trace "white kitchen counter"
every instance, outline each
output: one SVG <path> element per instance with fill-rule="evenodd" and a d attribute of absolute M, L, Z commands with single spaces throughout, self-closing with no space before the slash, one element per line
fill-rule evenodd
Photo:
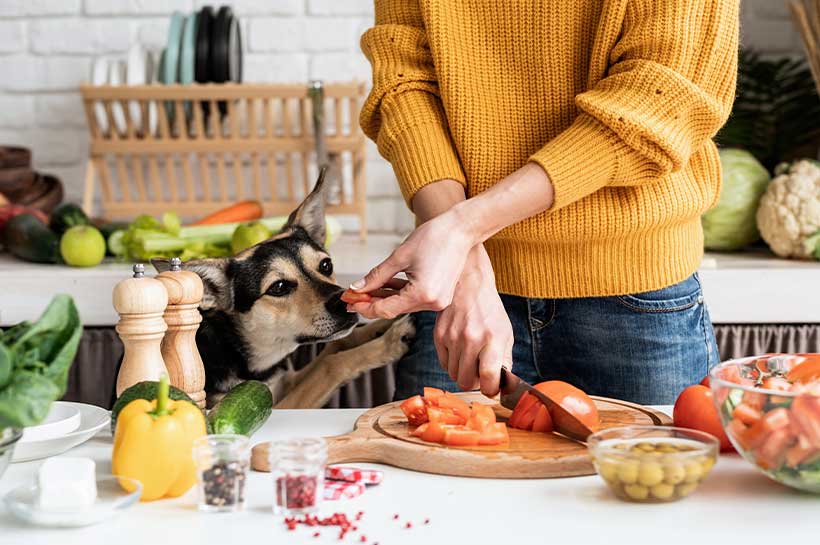
<path fill-rule="evenodd" d="M 820 323 L 820 262 L 806 262 L 778 259 L 765 252 L 735 254 L 706 254 L 700 270 L 712 322 L 721 324 L 762 323 Z M 25 319 L 36 319 L 55 293 L 68 293 L 74 296 L 84 324 L 90 326 L 110 326 L 116 324 L 118 317 L 111 304 L 111 294 L 115 283 L 130 275 L 130 265 L 108 262 L 94 268 L 80 269 L 62 266 L 25 263 L 5 254 L 0 254 L 0 326 L 8 326 Z M 344 236 L 331 247 L 338 281 L 342 287 L 359 278 L 388 255 L 400 241 L 400 237 L 387 235 L 372 235 L 364 242 L 353 236 Z"/>
<path fill-rule="evenodd" d="M 321 514 L 366 512 L 357 532 L 349 534 L 343 543 L 360 543 L 359 534 L 366 534 L 368 545 L 443 544 L 499 545 L 504 543 L 669 545 L 716 544 L 770 545 L 783 542 L 799 544 L 816 543 L 820 534 L 819 497 L 797 492 L 772 482 L 736 455 L 722 457 L 701 487 L 691 496 L 674 504 L 631 504 L 615 499 L 597 476 L 559 479 L 525 480 L 472 479 L 431 475 L 371 464 L 355 464 L 359 467 L 376 467 L 385 471 L 385 480 L 356 499 L 324 503 Z M 320 528 L 321 538 L 312 538 L 314 528 L 300 527 L 294 532 L 286 531 L 281 521 L 271 514 L 273 488 L 269 474 L 250 473 L 246 512 L 233 514 L 203 514 L 196 511 L 194 490 L 181 498 L 135 505 L 116 519 L 83 529 L 47 530 L 22 525 L 0 508 L 0 545 L 121 545 L 155 543 L 170 544 L 338 544 L 338 532 Z M 277 410 L 252 441 L 309 435 L 334 435 L 348 432 L 362 410 Z M 100 473 L 110 471 L 111 439 L 106 432 L 66 454 L 93 457 Z M 11 465 L 0 481 L 0 496 L 33 479 L 42 460 Z M 404 521 L 413 521 L 413 529 L 404 529 Z M 394 512 L 400 515 L 399 522 L 392 519 Z"/>

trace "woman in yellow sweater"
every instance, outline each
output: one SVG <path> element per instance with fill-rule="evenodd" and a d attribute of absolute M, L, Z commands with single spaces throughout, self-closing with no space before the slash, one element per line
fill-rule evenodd
<path fill-rule="evenodd" d="M 373 68 L 373 87 L 360 116 L 361 126 L 393 166 L 405 198 L 420 224 L 407 240 L 352 288 L 366 293 L 385 285 L 401 289 L 396 295 L 350 306 L 368 318 L 414 312 L 418 338 L 398 367 L 396 397 L 407 397 L 426 385 L 497 392 L 500 364 L 512 361 L 515 372 L 530 382 L 564 379 L 587 391 L 645 403 L 669 403 L 682 388 L 700 380 L 718 357 L 696 270 L 702 256 L 701 214 L 717 201 L 721 170 L 712 138 L 728 117 L 735 89 L 738 36 L 738 0 L 376 0 L 376 24 L 362 36 L 362 47 Z M 407 283 L 393 278 L 406 272 Z"/>

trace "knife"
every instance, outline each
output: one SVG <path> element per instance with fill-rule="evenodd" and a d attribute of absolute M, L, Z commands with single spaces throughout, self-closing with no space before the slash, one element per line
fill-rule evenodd
<path fill-rule="evenodd" d="M 500 379 L 500 404 L 506 408 L 513 410 L 522 395 L 527 391 L 547 407 L 552 417 L 553 425 L 555 431 L 567 437 L 583 443 L 593 431 L 580 420 L 547 395 L 513 374 L 507 367 L 502 365 Z"/>

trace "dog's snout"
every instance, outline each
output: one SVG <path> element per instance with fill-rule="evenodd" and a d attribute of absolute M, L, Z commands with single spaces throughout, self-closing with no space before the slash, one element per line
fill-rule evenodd
<path fill-rule="evenodd" d="M 344 290 L 340 290 L 336 292 L 326 301 L 325 306 L 328 312 L 333 315 L 344 314 L 347 312 L 347 307 L 345 302 L 341 300 L 341 296 Z"/>

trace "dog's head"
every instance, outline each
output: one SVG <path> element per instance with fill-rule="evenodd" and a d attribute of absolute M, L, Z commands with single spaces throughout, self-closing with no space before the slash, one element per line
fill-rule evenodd
<path fill-rule="evenodd" d="M 293 345 L 332 340 L 346 335 L 357 324 L 357 315 L 346 312 L 346 304 L 339 299 L 343 289 L 336 284 L 331 258 L 324 248 L 325 232 L 324 201 L 324 176 L 320 175 L 319 180 L 313 190 L 290 216 L 282 230 L 272 237 L 230 258 L 205 259 L 186 262 L 183 268 L 197 273 L 203 280 L 204 296 L 199 308 L 207 315 L 208 311 L 219 311 L 230 315 L 240 326 L 243 335 L 254 344 Z"/>

